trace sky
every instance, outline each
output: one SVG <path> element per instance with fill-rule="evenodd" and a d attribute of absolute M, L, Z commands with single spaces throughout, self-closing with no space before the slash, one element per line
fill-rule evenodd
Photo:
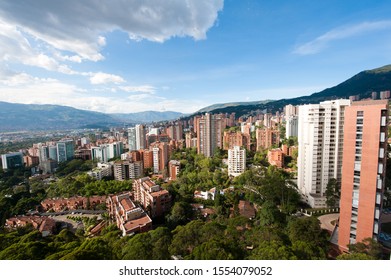
<path fill-rule="evenodd" d="M 131 113 L 151 110 L 190 113 L 216 103 L 237 102 L 289 98 L 311 94 L 336 85 L 362 71 L 380 67 L 391 63 L 391 1 L 355 0 L 327 0 L 322 1 L 304 0 L 291 1 L 241 0 L 82 0 L 55 1 L 51 0 L 1 0 L 0 5 L 0 101 L 30 104 L 54 104 L 107 113 Z"/>

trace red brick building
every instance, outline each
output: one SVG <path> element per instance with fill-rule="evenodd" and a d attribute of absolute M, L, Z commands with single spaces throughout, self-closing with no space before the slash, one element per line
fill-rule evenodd
<path fill-rule="evenodd" d="M 342 173 L 339 229 L 338 236 L 338 244 L 341 250 L 347 250 L 349 244 L 353 244 L 359 242 L 368 237 L 377 240 L 381 230 L 381 220 L 385 183 L 387 143 L 388 109 L 388 102 L 385 100 L 378 100 L 374 101 L 365 101 L 353 102 L 352 105 L 345 108 L 345 114 Z"/>
<path fill-rule="evenodd" d="M 163 189 L 158 185 L 157 185 L 148 177 L 138 179 L 133 182 L 133 189 L 134 197 L 135 201 L 139 202 L 144 209 L 153 217 L 161 216 L 170 210 L 171 206 L 171 196 L 168 191 Z"/>

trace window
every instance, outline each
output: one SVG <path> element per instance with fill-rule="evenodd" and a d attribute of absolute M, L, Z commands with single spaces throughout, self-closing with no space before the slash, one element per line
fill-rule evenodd
<path fill-rule="evenodd" d="M 364 116 L 364 112 L 362 111 L 357 111 L 357 117 L 363 117 Z"/>
<path fill-rule="evenodd" d="M 385 142 L 385 132 L 381 132 L 380 135 L 380 142 Z"/>
<path fill-rule="evenodd" d="M 386 124 L 386 116 L 382 116 L 381 119 L 381 126 L 386 126 L 387 122 Z"/>
<path fill-rule="evenodd" d="M 363 119 L 357 119 L 356 124 L 360 125 L 361 124 L 362 126 L 363 122 Z"/>

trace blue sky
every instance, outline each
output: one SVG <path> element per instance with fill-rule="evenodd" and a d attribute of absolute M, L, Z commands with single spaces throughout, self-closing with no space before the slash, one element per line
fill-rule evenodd
<path fill-rule="evenodd" d="M 288 98 L 310 94 L 338 84 L 361 71 L 383 66 L 391 63 L 391 1 L 314 1 L 198 0 L 179 0 L 163 1 L 159 0 L 63 1 L 39 0 L 2 0 L 0 4 L 0 101 L 21 103 L 56 104 L 109 113 L 128 113 L 149 110 L 166 110 L 190 113 L 209 105 L 216 103 Z"/>

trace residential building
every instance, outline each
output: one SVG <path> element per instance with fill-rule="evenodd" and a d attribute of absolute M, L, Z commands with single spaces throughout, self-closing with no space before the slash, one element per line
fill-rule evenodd
<path fill-rule="evenodd" d="M 168 143 L 160 142 L 156 142 L 150 145 L 150 150 L 152 150 L 153 156 L 153 172 L 156 174 L 163 172 L 166 169 L 169 157 L 169 148 L 167 144 Z"/>
<path fill-rule="evenodd" d="M 180 171 L 180 162 L 176 160 L 172 160 L 170 161 L 169 162 L 169 179 L 172 180 L 176 180 L 178 175 Z"/>
<path fill-rule="evenodd" d="M 228 175 L 231 176 L 238 176 L 244 172 L 246 168 L 246 150 L 236 145 L 233 149 L 229 149 L 228 152 Z"/>
<path fill-rule="evenodd" d="M 57 152 L 57 146 L 55 145 L 49 145 L 48 148 L 48 152 L 49 158 L 53 160 L 58 161 Z"/>
<path fill-rule="evenodd" d="M 365 101 L 353 102 L 351 106 L 345 109 L 342 175 L 339 225 L 338 236 L 338 241 L 339 247 L 343 250 L 348 250 L 348 245 L 360 242 L 366 238 L 372 238 L 377 240 L 381 231 L 381 223 L 385 188 L 388 129 L 388 100 L 375 100 L 373 101 Z"/>
<path fill-rule="evenodd" d="M 107 202 L 107 208 L 111 219 L 115 221 L 117 226 L 122 232 L 123 236 L 139 233 L 146 232 L 152 229 L 152 221 L 145 211 L 139 207 L 136 207 L 132 200 L 132 196 L 130 192 L 126 192 L 108 197 Z"/>
<path fill-rule="evenodd" d="M 143 165 L 142 161 L 132 161 L 127 160 L 123 161 L 116 161 L 114 164 L 114 179 L 120 181 L 139 178 L 143 176 Z"/>
<path fill-rule="evenodd" d="M 51 174 L 55 172 L 58 166 L 58 162 L 55 160 L 49 158 L 48 160 L 39 163 L 41 169 L 42 169 L 43 174 Z"/>
<path fill-rule="evenodd" d="M 140 124 L 135 126 L 136 140 L 136 150 L 145 149 L 146 147 L 146 133 L 145 126 Z"/>
<path fill-rule="evenodd" d="M 1 155 L 2 163 L 2 167 L 4 170 L 7 169 L 11 169 L 20 168 L 24 166 L 23 159 L 23 153 L 19 152 L 13 152 L 15 153 L 10 153 Z"/>
<path fill-rule="evenodd" d="M 58 162 L 62 162 L 72 160 L 74 157 L 74 141 L 71 139 L 64 139 L 57 142 L 57 158 Z"/>
<path fill-rule="evenodd" d="M 257 128 L 256 131 L 256 144 L 257 150 L 262 149 L 267 149 L 273 146 L 273 145 L 277 145 L 278 146 L 280 141 L 279 130 L 275 128 L 271 128 L 265 127 L 263 128 Z"/>
<path fill-rule="evenodd" d="M 34 229 L 39 230 L 41 233 L 42 237 L 46 237 L 53 234 L 57 233 L 56 221 L 53 219 L 49 217 L 41 216 L 15 216 L 17 217 L 12 217 L 6 220 L 5 224 L 5 228 L 10 229 L 15 229 L 20 227 L 24 227 L 28 225 L 32 225 Z"/>
<path fill-rule="evenodd" d="M 132 128 L 128 128 L 128 139 L 129 151 L 132 151 L 137 150 L 136 137 L 136 131 L 135 127 L 130 127 Z"/>
<path fill-rule="evenodd" d="M 56 198 L 52 199 L 50 198 L 46 199 L 41 202 L 41 207 L 43 211 L 63 212 L 69 210 L 88 210 L 95 209 L 99 205 L 105 204 L 106 196 L 94 196 L 86 197 L 76 196 L 78 197 L 62 198 Z"/>
<path fill-rule="evenodd" d="M 152 217 L 156 217 L 161 216 L 168 212 L 171 207 L 171 196 L 168 191 L 163 189 L 158 185 L 157 185 L 148 177 L 138 179 L 133 181 L 133 189 L 134 197 L 135 201 L 139 202 L 142 206 Z"/>
<path fill-rule="evenodd" d="M 224 131 L 223 140 L 223 146 L 224 150 L 234 149 L 234 146 L 238 146 L 246 148 L 247 148 L 249 151 L 251 147 L 250 134 L 243 134 L 242 132 L 238 131 Z"/>
<path fill-rule="evenodd" d="M 39 163 L 39 158 L 40 157 L 27 155 L 23 157 L 24 164 L 26 167 L 37 166 Z"/>
<path fill-rule="evenodd" d="M 105 177 L 109 177 L 113 176 L 113 164 L 100 162 L 98 164 L 97 162 L 97 167 L 87 173 L 88 175 L 97 180 L 101 180 Z"/>
<path fill-rule="evenodd" d="M 212 115 L 207 113 L 196 120 L 197 120 L 196 127 L 197 125 L 197 152 L 206 156 L 207 157 L 211 157 L 218 148 L 222 149 L 223 147 L 222 139 L 223 131 L 225 127 L 222 116 L 223 115 L 217 114 Z"/>
<path fill-rule="evenodd" d="M 343 142 L 344 112 L 346 107 L 350 105 L 350 101 L 342 98 L 341 100 L 327 101 L 316 104 L 304 105 L 299 107 L 299 128 L 298 141 L 299 145 L 298 158 L 298 188 L 302 196 L 302 199 L 313 208 L 326 207 L 325 191 L 328 183 L 331 178 L 337 179 L 338 183 L 341 181 Z"/>
<path fill-rule="evenodd" d="M 284 167 L 284 153 L 280 148 L 276 148 L 276 149 L 269 150 L 267 155 L 268 159 L 268 162 L 272 165 L 276 166 L 280 168 Z"/>
<path fill-rule="evenodd" d="M 287 139 L 291 137 L 297 137 L 298 135 L 298 116 L 290 116 L 286 118 L 286 132 L 285 136 Z"/>
<path fill-rule="evenodd" d="M 380 91 L 380 99 L 389 99 L 390 97 L 390 91 L 388 90 L 386 91 Z"/>
<path fill-rule="evenodd" d="M 143 161 L 144 169 L 153 168 L 153 151 L 148 149 L 143 149 L 145 150 L 140 150 L 140 153 L 142 161 Z"/>

